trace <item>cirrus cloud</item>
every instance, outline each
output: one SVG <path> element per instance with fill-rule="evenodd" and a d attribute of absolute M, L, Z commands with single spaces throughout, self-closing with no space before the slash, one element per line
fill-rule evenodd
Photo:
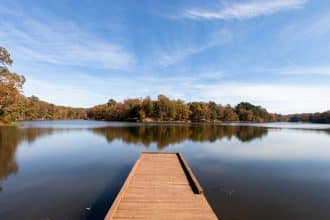
<path fill-rule="evenodd" d="M 0 21 L 0 38 L 1 44 L 11 50 L 16 58 L 22 61 L 33 63 L 43 63 L 59 65 L 78 66 L 82 67 L 97 66 L 98 68 L 118 70 L 128 70 L 135 62 L 135 56 L 131 53 L 121 44 L 112 42 L 104 38 L 100 37 L 96 34 L 84 29 L 73 21 L 62 19 L 58 17 L 53 17 L 46 20 L 38 19 L 36 15 L 32 17 L 20 10 L 8 9 L 1 5 L 0 10 L 0 16 L 3 15 Z"/>
<path fill-rule="evenodd" d="M 217 10 L 211 9 L 204 9 L 196 8 L 188 9 L 184 11 L 183 16 L 184 17 L 192 19 L 217 19 L 221 20 L 240 19 L 246 19 L 264 15 L 272 14 L 278 12 L 286 10 L 298 9 L 303 7 L 308 0 L 272 0 L 270 1 L 261 1 L 245 2 L 229 4 L 225 4 Z"/>

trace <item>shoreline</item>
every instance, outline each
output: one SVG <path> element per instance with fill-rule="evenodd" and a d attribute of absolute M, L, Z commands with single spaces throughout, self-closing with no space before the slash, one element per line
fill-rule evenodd
<path fill-rule="evenodd" d="M 278 121 L 259 122 L 253 121 L 174 121 L 168 120 L 170 121 L 160 120 L 123 120 L 119 121 L 113 120 L 105 120 L 85 119 L 39 119 L 35 120 L 18 120 L 15 122 L 8 124 L 0 123 L 0 127 L 11 126 L 16 126 L 20 122 L 31 122 L 58 121 L 89 121 L 110 122 L 117 122 L 130 123 L 157 124 L 208 124 L 258 124 L 277 123 L 308 124 L 316 124 L 325 125 L 330 124 L 330 123 L 305 122 L 302 122 Z"/>

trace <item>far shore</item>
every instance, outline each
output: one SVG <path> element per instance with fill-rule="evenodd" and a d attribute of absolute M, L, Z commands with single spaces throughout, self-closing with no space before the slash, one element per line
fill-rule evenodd
<path fill-rule="evenodd" d="M 151 124 L 256 124 L 277 123 L 297 123 L 302 124 L 300 123 L 315 124 L 323 124 L 325 123 L 307 122 L 292 122 L 286 121 L 288 122 L 280 121 L 266 122 L 244 121 L 206 121 L 208 120 L 200 121 L 186 121 L 158 120 L 147 118 L 149 119 L 143 120 L 138 120 L 114 121 L 116 120 L 110 121 L 105 120 L 83 119 L 47 119 L 25 120 L 17 120 L 16 122 L 8 123 L 8 124 L 0 122 L 0 127 L 13 127 L 17 126 L 19 122 L 36 122 L 41 121 L 39 122 L 48 121 L 91 121 L 110 122 L 136 123 Z"/>

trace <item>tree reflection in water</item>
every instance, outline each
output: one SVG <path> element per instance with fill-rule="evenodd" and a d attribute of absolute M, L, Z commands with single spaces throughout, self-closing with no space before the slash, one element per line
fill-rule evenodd
<path fill-rule="evenodd" d="M 24 141 L 31 143 L 35 141 L 38 138 L 45 135 L 50 135 L 54 129 L 50 128 L 27 128 L 21 129 L 17 127 L 13 126 L 2 126 L 0 129 L 0 192 L 1 190 L 1 181 L 5 180 L 9 176 L 17 173 L 19 169 L 15 157 L 18 145 Z"/>
<path fill-rule="evenodd" d="M 157 145 L 158 149 L 165 149 L 168 145 L 180 143 L 186 140 L 190 140 L 194 142 L 212 142 L 226 138 L 230 139 L 235 137 L 244 142 L 259 138 L 267 134 L 267 128 L 246 126 L 230 126 L 208 125 L 137 125 L 139 126 L 117 127 L 112 127 L 89 128 L 88 130 L 106 138 L 109 143 L 115 140 L 121 140 L 126 143 L 133 144 L 142 144 L 147 147 L 154 143 Z M 13 127 L 0 127 L 0 183 L 9 176 L 18 172 L 18 166 L 15 157 L 18 145 L 24 141 L 31 143 L 41 136 L 50 135 L 56 132 L 68 132 L 72 130 L 84 130 L 86 129 L 68 128 L 36 128 L 32 127 L 26 128 Z"/>
<path fill-rule="evenodd" d="M 226 138 L 230 139 L 234 137 L 243 142 L 247 142 L 256 138 L 260 138 L 268 134 L 267 128 L 262 127 L 240 126 L 230 126 L 208 125 L 159 125 L 155 126 L 141 125 L 143 126 L 121 127 L 110 127 L 94 128 L 90 130 L 95 133 L 106 137 L 107 141 L 111 142 L 118 139 L 126 143 L 135 144 L 142 144 L 147 147 L 154 143 L 157 145 L 158 149 L 166 148 L 168 145 L 180 143 L 186 140 L 190 140 L 194 142 L 214 142 Z"/>

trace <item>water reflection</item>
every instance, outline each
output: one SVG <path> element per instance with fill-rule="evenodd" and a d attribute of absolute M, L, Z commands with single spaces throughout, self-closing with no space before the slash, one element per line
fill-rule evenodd
<path fill-rule="evenodd" d="M 17 137 L 16 134 L 17 129 L 15 128 L 6 128 L 0 127 L 0 181 L 3 179 L 7 178 L 10 174 L 13 174 L 18 172 L 18 168 L 17 164 L 15 160 L 15 156 L 18 143 L 19 142 Z"/>
<path fill-rule="evenodd" d="M 40 128 L 20 129 L 11 125 L 10 127 L 0 127 L 0 181 L 7 178 L 9 175 L 14 174 L 18 172 L 18 166 L 15 159 L 15 155 L 17 150 L 17 147 L 21 142 L 26 141 L 29 143 L 33 142 L 38 138 L 44 135 L 50 135 L 54 130 L 50 128 Z"/>
<path fill-rule="evenodd" d="M 243 142 L 247 142 L 256 138 L 260 138 L 268 134 L 267 128 L 260 127 L 240 126 L 227 126 L 205 125 L 192 126 L 184 125 L 172 125 L 150 126 L 142 125 L 140 126 L 115 127 L 85 128 L 91 132 L 100 135 L 106 138 L 109 143 L 115 140 L 121 140 L 125 143 L 136 144 L 142 144 L 147 147 L 154 143 L 156 144 L 158 149 L 163 149 L 172 144 L 180 143 L 186 140 L 190 140 L 194 142 L 214 142 L 226 138 L 230 139 L 234 137 Z M 0 127 L 0 181 L 5 179 L 10 175 L 17 173 L 19 168 L 16 162 L 15 157 L 17 146 L 24 141 L 32 143 L 37 139 L 43 136 L 50 135 L 54 133 L 78 130 L 86 130 L 79 128 L 58 128 L 36 127 L 26 127 L 22 128 L 14 127 Z"/>
<path fill-rule="evenodd" d="M 227 126 L 213 125 L 165 125 L 145 125 L 141 124 L 134 126 L 128 123 L 126 127 L 124 123 L 119 126 L 111 126 L 91 127 L 80 128 L 76 127 L 70 128 L 64 128 L 56 126 L 46 127 L 42 126 L 34 127 L 27 126 L 17 127 L 0 127 L 0 181 L 6 179 L 9 175 L 17 173 L 19 168 L 16 162 L 15 157 L 17 146 L 23 142 L 32 143 L 42 136 L 51 135 L 55 133 L 81 130 L 88 131 L 106 138 L 109 144 L 116 140 L 120 140 L 127 144 L 141 144 L 147 148 L 155 144 L 159 150 L 164 149 L 170 145 L 177 144 L 188 140 L 194 142 L 210 142 L 210 143 L 224 139 L 231 140 L 233 137 L 242 142 L 249 142 L 255 139 L 259 139 L 265 137 L 268 133 L 268 129 L 282 129 L 280 128 L 274 128 L 245 126 L 241 125 L 237 126 L 225 125 Z M 330 134 L 328 130 L 317 130 L 313 132 L 320 132 Z"/>
<path fill-rule="evenodd" d="M 212 125 L 198 124 L 188 125 L 112 123 L 103 122 L 69 121 L 29 122 L 19 127 L 0 127 L 0 219 L 103 219 L 115 196 L 141 151 L 151 150 L 179 151 L 183 153 L 202 185 L 209 201 L 216 213 L 224 219 L 246 220 L 281 219 L 329 219 L 328 205 L 330 201 L 330 166 L 329 129 L 300 130 L 295 128 L 269 127 L 239 125 Z M 29 203 L 32 197 L 34 203 Z"/>
<path fill-rule="evenodd" d="M 39 138 L 43 136 L 52 135 L 55 131 L 58 132 L 64 129 L 43 128 L 24 128 L 22 129 L 18 127 L 12 126 L 2 126 L 0 129 L 0 192 L 2 189 L 1 182 L 7 178 L 11 175 L 18 173 L 19 167 L 16 161 L 16 156 L 17 148 L 22 142 L 26 142 L 30 144 L 34 142 Z"/>
<path fill-rule="evenodd" d="M 268 132 L 267 128 L 261 127 L 239 126 L 228 126 L 206 125 L 191 126 L 179 125 L 175 126 L 171 125 L 163 125 L 159 126 L 147 126 L 125 127 L 106 127 L 89 129 L 95 133 L 104 136 L 107 140 L 110 143 L 115 140 L 119 139 L 128 144 L 142 144 L 147 147 L 154 143 L 157 145 L 158 149 L 163 149 L 172 144 L 177 144 L 189 139 L 194 142 L 214 142 L 226 138 L 230 139 L 234 137 L 243 142 L 247 142 L 257 138 L 261 138 L 266 135 Z"/>

